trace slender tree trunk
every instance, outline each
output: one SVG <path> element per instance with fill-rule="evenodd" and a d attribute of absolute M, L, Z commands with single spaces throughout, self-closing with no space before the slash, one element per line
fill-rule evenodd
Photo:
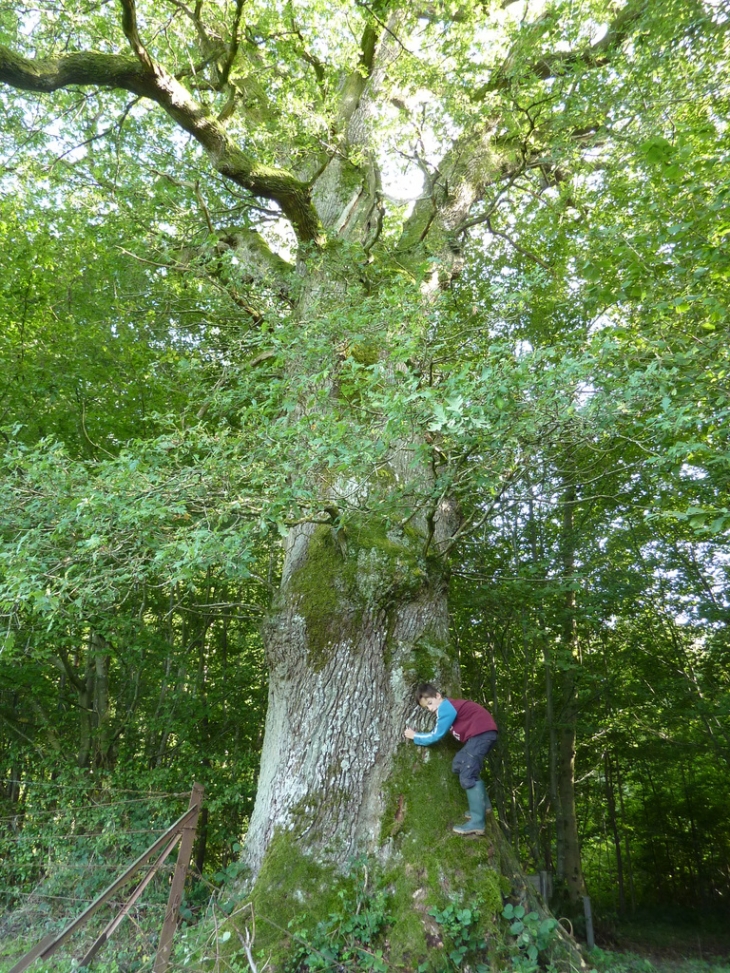
<path fill-rule="evenodd" d="M 94 734 L 94 763 L 96 767 L 108 769 L 114 765 L 114 730 L 110 708 L 110 696 L 109 679 L 111 658 L 109 644 L 100 634 L 94 633 L 91 640 L 91 647 L 94 658 L 94 678 L 93 715 L 92 722 Z"/>
<path fill-rule="evenodd" d="M 210 756 L 210 724 L 208 712 L 207 687 L 208 650 L 207 637 L 214 617 L 206 613 L 200 621 L 201 628 L 198 651 L 197 695 L 202 712 L 198 727 L 198 750 L 202 755 L 201 764 L 204 769 L 202 780 L 207 782 L 211 765 Z M 201 876 L 207 851 L 209 818 L 209 808 L 204 806 L 198 819 L 194 855 L 195 867 Z M 210 572 L 208 573 L 208 584 L 205 592 L 204 601 L 207 605 L 211 599 Z"/>
<path fill-rule="evenodd" d="M 543 649 L 546 699 L 546 716 L 549 738 L 549 790 L 551 810 L 555 821 L 555 874 L 558 881 L 563 881 L 565 877 L 565 841 L 563 823 L 560 813 L 560 806 L 558 788 L 558 738 L 555 718 L 551 653 L 549 644 L 545 642 Z"/>
<path fill-rule="evenodd" d="M 575 751 L 577 711 L 574 702 L 574 688 L 570 687 L 564 700 L 559 737 L 559 791 L 560 813 L 565 841 L 565 881 L 569 899 L 574 903 L 579 903 L 586 892 L 582 869 L 575 800 Z"/>
<path fill-rule="evenodd" d="M 617 876 L 618 900 L 619 913 L 623 915 L 626 910 L 624 874 L 621 843 L 616 811 L 616 805 L 614 791 L 614 782 L 610 756 L 607 751 L 604 755 L 604 774 L 607 804 L 615 851 Z"/>
<path fill-rule="evenodd" d="M 77 695 L 79 710 L 79 743 L 77 755 L 77 763 L 80 768 L 88 768 L 91 762 L 93 739 L 93 711 L 92 706 L 94 690 L 93 682 L 95 677 L 95 667 L 93 658 L 89 652 L 86 657 L 84 675 L 81 681 L 77 686 Z"/>
<path fill-rule="evenodd" d="M 515 853 L 519 856 L 520 834 L 517 795 L 518 788 L 515 784 L 513 769 L 513 754 L 509 745 L 500 747 L 500 754 L 502 785 L 504 793 L 504 807 L 500 809 L 500 819 Z M 498 725 L 509 741 L 510 737 L 506 716 L 514 711 L 511 687 L 508 680 L 503 692 L 504 705 L 501 709 Z M 504 662 L 509 668 L 510 662 L 510 653 L 509 636 L 503 635 L 501 647 Z M 497 682 L 496 660 L 493 671 L 493 680 L 495 687 Z"/>
<path fill-rule="evenodd" d="M 564 621 L 562 635 L 562 651 L 565 661 L 561 676 L 562 702 L 558 740 L 558 785 L 559 811 L 564 843 L 564 878 L 569 900 L 575 904 L 579 904 L 586 892 L 582 869 L 575 800 L 575 760 L 576 730 L 578 714 L 576 684 L 574 670 L 577 655 L 576 598 L 573 583 L 575 571 L 575 551 L 574 510 L 576 499 L 576 488 L 572 480 L 567 480 L 563 500 L 562 546 L 563 574 L 568 589 L 565 596 Z"/>
<path fill-rule="evenodd" d="M 92 632 L 89 638 L 83 677 L 75 679 L 79 709 L 79 746 L 77 756 L 77 766 L 85 768 L 90 767 L 109 768 L 113 763 L 114 730 L 111 722 L 109 678 L 111 656 L 108 642 L 98 633 Z"/>
<path fill-rule="evenodd" d="M 703 862 L 702 847 L 694 809 L 694 803 L 691 782 L 688 776 L 688 767 L 682 763 L 681 771 L 687 816 L 689 820 L 694 862 L 694 871 L 695 887 L 692 895 L 693 899 L 705 905 L 709 903 L 708 884 L 705 878 L 705 870 Z"/>
<path fill-rule="evenodd" d="M 631 851 L 630 836 L 630 831 L 628 826 L 623 793 L 623 786 L 621 774 L 621 765 L 619 759 L 615 758 L 616 781 L 619 798 L 619 803 L 624 841 L 625 856 L 628 878 L 631 907 L 633 913 L 636 909 L 636 899 Z"/>
<path fill-rule="evenodd" d="M 5 800 L 12 805 L 17 805 L 20 803 L 21 789 L 21 769 L 19 764 L 13 763 L 9 772 L 9 778 L 3 787 Z M 12 702 L 14 711 L 16 708 L 17 700 L 17 696 L 14 695 Z M 10 825 L 14 827 L 15 817 Z"/>
<path fill-rule="evenodd" d="M 498 781 L 495 788 L 496 804 L 499 812 L 499 816 L 508 837 L 511 838 L 511 831 L 507 823 L 508 822 L 506 798 L 506 782 L 508 778 L 507 767 L 508 753 L 505 746 L 501 746 L 497 751 L 497 760 L 500 771 Z M 499 685 L 495 653 L 496 649 L 494 640 L 490 638 L 490 673 L 491 695 L 493 703 L 493 714 L 499 727 L 503 727 L 504 714 L 501 704 L 501 695 Z"/>
<path fill-rule="evenodd" d="M 553 665 L 551 648 L 548 639 L 542 638 L 543 667 L 545 687 L 545 721 L 548 737 L 548 790 L 549 800 L 544 824 L 540 829 L 540 838 L 542 846 L 542 856 L 546 870 L 555 873 L 558 880 L 563 880 L 565 875 L 565 844 L 562 821 L 559 812 L 558 777 L 558 745 L 555 715 L 553 684 Z M 533 569 L 537 570 L 540 562 L 538 521 L 535 515 L 534 502 L 530 494 L 528 501 L 528 513 L 527 532 Z M 542 613 L 538 607 L 537 621 L 539 630 L 545 632 L 545 627 Z M 553 829 L 551 825 L 554 820 L 555 830 L 555 855 L 553 855 Z"/>
<path fill-rule="evenodd" d="M 524 708 L 525 764 L 528 792 L 528 832 L 530 836 L 531 853 L 534 861 L 539 864 L 539 831 L 537 815 L 537 805 L 536 790 L 537 784 L 532 753 L 532 706 L 533 688 L 532 684 L 533 658 L 531 642 L 527 630 L 527 622 L 524 610 L 521 610 L 521 628 L 524 654 L 523 701 Z"/>

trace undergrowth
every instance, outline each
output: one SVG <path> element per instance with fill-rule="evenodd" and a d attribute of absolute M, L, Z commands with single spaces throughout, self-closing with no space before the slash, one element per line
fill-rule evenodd
<path fill-rule="evenodd" d="M 650 959 L 637 953 L 606 950 L 596 947 L 587 954 L 589 964 L 596 973 L 730 973 L 730 959 L 707 960 L 696 958 L 668 958 L 654 957 Z"/>

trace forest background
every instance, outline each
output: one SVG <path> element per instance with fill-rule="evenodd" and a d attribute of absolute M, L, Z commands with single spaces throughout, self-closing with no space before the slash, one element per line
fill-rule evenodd
<path fill-rule="evenodd" d="M 419 558 L 387 549 L 388 605 L 449 588 L 449 640 L 424 628 L 409 649 L 403 713 L 415 679 L 441 677 L 493 711 L 502 731 L 487 776 L 499 823 L 525 870 L 549 870 L 565 902 L 587 888 L 607 943 L 630 915 L 725 922 L 730 918 L 730 654 L 727 596 L 730 462 L 728 16 L 721 3 L 697 2 L 395 3 L 65 3 L 58 1 L 0 8 L 0 417 L 3 453 L 0 486 L 0 936 L 9 941 L 87 901 L 181 811 L 194 780 L 207 790 L 185 918 L 195 924 L 214 889 L 233 884 L 257 793 L 275 620 L 296 603 L 309 631 L 310 670 L 321 669 L 312 647 L 317 586 L 296 585 L 286 560 L 302 535 L 347 563 L 364 517 L 420 541 Z M 335 611 L 328 603 L 323 646 L 335 641 Z M 108 62 L 79 66 L 74 51 L 96 51 Z M 356 584 L 382 592 L 360 559 Z M 176 83 L 197 101 L 178 105 Z"/>

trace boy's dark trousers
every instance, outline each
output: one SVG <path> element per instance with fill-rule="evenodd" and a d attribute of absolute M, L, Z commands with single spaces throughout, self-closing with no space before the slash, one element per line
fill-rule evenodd
<path fill-rule="evenodd" d="M 470 738 L 455 756 L 452 762 L 452 771 L 459 775 L 459 780 L 463 789 L 468 790 L 476 785 L 480 778 L 481 771 L 485 758 L 497 741 L 498 735 L 497 731 L 487 731 Z"/>

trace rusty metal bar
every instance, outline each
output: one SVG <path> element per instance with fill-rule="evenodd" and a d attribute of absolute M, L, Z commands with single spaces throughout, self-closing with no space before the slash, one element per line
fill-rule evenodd
<path fill-rule="evenodd" d="M 104 904 L 155 854 L 163 848 L 173 835 L 180 832 L 188 821 L 198 816 L 199 808 L 191 805 L 160 838 L 155 841 L 138 859 L 74 920 L 59 934 L 47 937 L 39 944 L 21 958 L 8 973 L 22 973 L 37 958 L 47 959 Z"/>
<path fill-rule="evenodd" d="M 20 973 L 21 970 L 25 970 L 35 959 L 39 957 L 44 950 L 56 940 L 56 933 L 51 933 L 46 937 L 26 954 L 22 958 L 10 971 L 10 973 Z"/>
<path fill-rule="evenodd" d="M 150 883 L 161 866 L 180 840 L 180 834 L 176 834 L 165 849 L 147 874 L 141 881 L 121 910 L 107 926 L 84 956 L 79 962 L 79 966 L 85 967 L 96 954 L 103 944 L 108 941 L 136 902 Z"/>
<path fill-rule="evenodd" d="M 192 852 L 199 812 L 202 805 L 204 791 L 202 785 L 196 783 L 193 787 L 190 800 L 190 811 L 194 811 L 194 815 L 184 827 L 175 871 L 173 876 L 167 908 L 158 946 L 153 973 L 166 973 L 169 964 L 173 937 L 178 923 L 179 909 L 182 899 L 187 872 Z"/>

